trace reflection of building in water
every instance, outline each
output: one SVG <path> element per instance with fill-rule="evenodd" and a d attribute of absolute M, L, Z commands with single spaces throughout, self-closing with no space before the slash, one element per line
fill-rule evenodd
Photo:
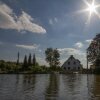
<path fill-rule="evenodd" d="M 45 99 L 48 100 L 56 100 L 57 98 L 58 93 L 59 89 L 59 76 L 55 74 L 50 74 L 49 80 L 49 84 L 46 89 Z"/>
<path fill-rule="evenodd" d="M 68 59 L 69 60 L 66 60 L 62 66 L 63 69 L 69 71 L 81 71 L 82 70 L 82 66 L 80 61 L 79 60 L 74 58 L 72 54 Z"/>
<path fill-rule="evenodd" d="M 60 91 L 61 91 L 61 94 L 59 95 L 63 95 L 63 96 L 62 100 L 88 100 L 87 90 L 86 83 L 87 85 L 86 78 L 86 77 L 80 74 L 74 74 L 64 75 L 63 73 L 62 77 L 62 81 L 61 86 L 62 87 Z"/>
<path fill-rule="evenodd" d="M 62 78 L 63 79 L 64 86 L 66 88 L 66 90 L 68 90 L 71 93 L 75 91 L 77 91 L 77 90 L 79 91 L 80 90 L 81 81 L 83 81 L 81 80 L 81 75 L 77 75 L 77 74 L 69 74 L 69 75 L 64 75 Z M 79 89 L 79 90 L 78 90 Z"/>

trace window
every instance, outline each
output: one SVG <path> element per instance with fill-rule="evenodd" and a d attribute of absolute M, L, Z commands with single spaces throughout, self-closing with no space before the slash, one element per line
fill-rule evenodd
<path fill-rule="evenodd" d="M 70 70 L 70 67 L 68 67 L 68 70 Z"/>
<path fill-rule="evenodd" d="M 64 70 L 66 70 L 66 67 L 64 67 Z"/>
<path fill-rule="evenodd" d="M 76 65 L 76 62 L 75 62 L 72 64 Z"/>
<path fill-rule="evenodd" d="M 78 70 L 80 70 L 80 67 L 78 67 Z"/>
<path fill-rule="evenodd" d="M 68 65 L 70 65 L 70 62 L 68 62 Z"/>

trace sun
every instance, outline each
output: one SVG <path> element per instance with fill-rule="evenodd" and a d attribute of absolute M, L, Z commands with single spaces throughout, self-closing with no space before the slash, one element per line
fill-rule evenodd
<path fill-rule="evenodd" d="M 83 0 L 84 2 L 87 6 L 88 7 L 82 10 L 79 11 L 82 12 L 89 12 L 88 15 L 87 23 L 89 23 L 92 16 L 94 14 L 100 18 L 100 15 L 98 11 L 97 10 L 98 7 L 100 7 L 100 4 L 95 4 L 95 0 L 91 0 L 91 2 L 88 2 L 88 0 Z"/>
<path fill-rule="evenodd" d="M 88 9 L 91 14 L 96 12 L 96 6 L 94 4 L 93 2 L 93 4 L 89 4 L 89 8 Z"/>
<path fill-rule="evenodd" d="M 88 17 L 85 23 L 86 27 L 87 26 L 89 25 L 91 21 L 91 17 L 98 17 L 100 20 L 100 15 L 99 10 L 100 12 L 99 8 L 100 10 L 100 4 L 95 1 L 97 0 L 82 0 L 86 6 L 84 9 L 79 10 L 73 13 L 76 14 L 80 14 L 85 13 L 89 16 Z M 96 16 L 91 16 L 94 15 Z M 91 1 L 91 2 L 90 3 L 90 1 Z M 88 13 L 86 13 L 86 12 L 87 12 Z"/>
<path fill-rule="evenodd" d="M 85 3 L 87 4 L 88 8 L 85 10 L 89 11 L 90 15 L 89 13 L 90 17 L 91 17 L 92 14 L 96 14 L 97 13 L 96 8 L 99 6 L 95 5 L 94 0 L 91 2 L 93 3 L 88 3 L 86 0 Z"/>

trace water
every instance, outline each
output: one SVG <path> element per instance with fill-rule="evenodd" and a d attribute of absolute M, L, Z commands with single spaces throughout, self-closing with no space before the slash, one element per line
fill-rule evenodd
<path fill-rule="evenodd" d="M 0 100 L 100 100 L 100 76 L 98 75 L 88 75 L 74 74 L 70 75 L 54 74 L 45 74 L 27 75 L 12 75 L 2 74 L 4 75 L 0 75 Z"/>

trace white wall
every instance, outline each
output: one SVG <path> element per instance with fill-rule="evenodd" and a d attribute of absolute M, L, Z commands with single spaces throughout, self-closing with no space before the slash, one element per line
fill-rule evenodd
<path fill-rule="evenodd" d="M 81 70 L 82 68 L 82 66 L 78 60 L 74 59 L 69 59 L 61 66 L 65 69 L 68 70 L 68 68 L 71 68 L 69 70 Z M 70 62 L 70 64 L 67 63 Z M 75 65 L 74 63 L 75 61 Z M 80 68 L 81 69 L 79 69 L 79 68 Z"/>

